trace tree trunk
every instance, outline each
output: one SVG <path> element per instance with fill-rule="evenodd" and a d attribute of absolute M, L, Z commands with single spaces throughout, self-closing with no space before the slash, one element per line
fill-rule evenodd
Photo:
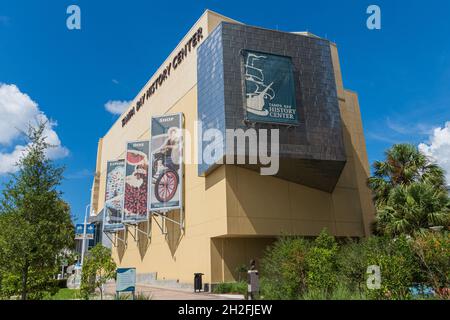
<path fill-rule="evenodd" d="M 30 262 L 26 261 L 23 268 L 22 275 L 22 286 L 21 299 L 23 300 L 27 300 L 27 283 L 28 279 L 29 263 Z"/>

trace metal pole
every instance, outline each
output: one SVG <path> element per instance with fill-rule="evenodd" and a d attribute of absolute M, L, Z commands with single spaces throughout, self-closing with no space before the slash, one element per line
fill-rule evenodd
<path fill-rule="evenodd" d="M 83 235 L 82 244 L 81 261 L 81 267 L 83 267 L 84 257 L 85 253 L 85 249 L 86 243 L 85 245 L 87 226 L 87 217 L 88 209 L 90 206 L 90 204 L 89 203 L 86 207 L 85 211 L 84 222 Z"/>

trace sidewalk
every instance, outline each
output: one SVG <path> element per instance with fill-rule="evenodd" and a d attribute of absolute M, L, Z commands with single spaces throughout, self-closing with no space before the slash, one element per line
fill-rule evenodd
<path fill-rule="evenodd" d="M 215 294 L 200 292 L 202 293 L 195 293 L 190 290 L 186 289 L 180 289 L 161 287 L 151 285 L 141 284 L 136 284 L 136 294 L 142 293 L 148 296 L 151 296 L 151 300 L 244 300 L 244 295 L 237 295 Z M 106 295 L 115 295 L 115 283 L 105 284 L 104 290 Z"/>

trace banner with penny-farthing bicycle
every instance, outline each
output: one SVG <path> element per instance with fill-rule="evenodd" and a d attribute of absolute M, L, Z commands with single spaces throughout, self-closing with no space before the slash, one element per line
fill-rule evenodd
<path fill-rule="evenodd" d="M 183 117 L 181 113 L 180 114 L 152 117 L 151 124 L 151 176 L 149 182 L 150 203 L 149 207 L 150 211 L 166 211 L 182 208 L 182 164 L 183 144 L 182 125 Z"/>
<path fill-rule="evenodd" d="M 122 220 L 122 214 L 124 190 L 125 162 L 124 160 L 118 160 L 116 161 L 108 161 L 107 164 L 106 180 L 105 193 L 105 207 L 103 221 L 103 230 L 107 232 L 112 232 L 125 229 Z"/>
<path fill-rule="evenodd" d="M 123 222 L 135 222 L 146 221 L 148 218 L 148 180 L 149 158 L 149 141 L 135 141 L 133 142 L 128 142 L 125 160 L 125 189 L 123 213 Z"/>

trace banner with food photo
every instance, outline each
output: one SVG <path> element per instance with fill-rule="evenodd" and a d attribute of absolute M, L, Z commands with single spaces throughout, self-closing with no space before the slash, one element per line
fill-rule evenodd
<path fill-rule="evenodd" d="M 107 168 L 105 192 L 105 206 L 104 213 L 103 230 L 108 232 L 120 230 L 124 229 L 124 226 L 122 222 L 122 213 L 124 190 L 125 160 L 118 160 L 116 161 L 107 161 Z"/>
<path fill-rule="evenodd" d="M 151 163 L 150 202 L 150 211 L 163 211 L 177 209 L 181 208 L 182 204 L 182 122 L 182 114 L 152 117 L 151 124 Z"/>
<path fill-rule="evenodd" d="M 127 143 L 126 163 L 125 174 L 125 190 L 123 214 L 123 222 L 131 222 L 146 221 L 148 217 L 148 206 L 147 202 L 148 196 L 148 179 L 149 157 L 149 141 L 137 141 Z"/>

